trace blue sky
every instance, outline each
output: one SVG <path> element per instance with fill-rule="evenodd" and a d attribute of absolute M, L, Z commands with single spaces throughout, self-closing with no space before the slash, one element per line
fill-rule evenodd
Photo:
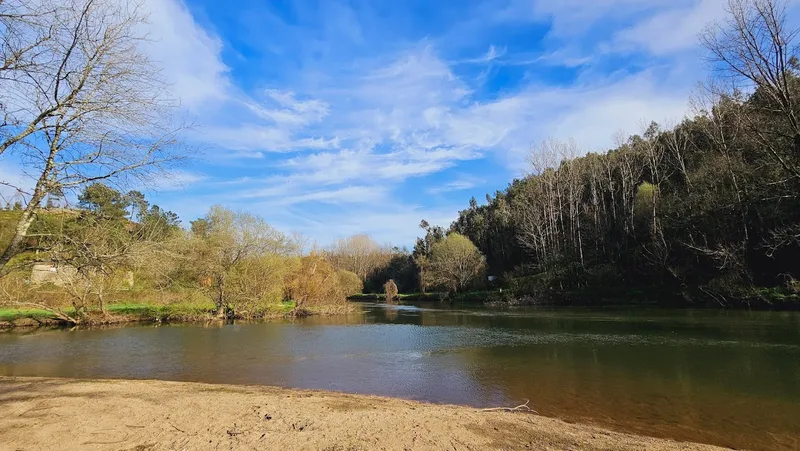
<path fill-rule="evenodd" d="M 696 37 L 706 23 L 723 16 L 722 0 L 495 0 L 491 1 L 301 0 L 144 0 L 150 14 L 149 34 L 154 41 L 146 50 L 159 64 L 183 110 L 196 126 L 185 138 L 203 152 L 195 163 L 155 186 L 148 195 L 163 207 L 176 211 L 185 223 L 204 214 L 210 205 L 220 204 L 257 213 L 281 230 L 301 232 L 323 245 L 338 237 L 366 231 L 382 242 L 411 245 L 421 219 L 447 226 L 473 195 L 480 201 L 529 169 L 524 161 L 533 144 L 548 138 L 575 139 L 583 152 L 609 149 L 616 133 L 634 134 L 652 119 L 669 125 L 690 112 L 689 97 L 707 72 Z"/>

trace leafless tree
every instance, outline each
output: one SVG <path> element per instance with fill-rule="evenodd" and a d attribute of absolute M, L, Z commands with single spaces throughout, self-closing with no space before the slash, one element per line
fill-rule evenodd
<path fill-rule="evenodd" d="M 730 96 L 717 84 L 712 79 L 692 100 L 692 106 L 697 116 L 706 119 L 699 122 L 701 125 L 700 130 L 719 152 L 724 156 L 725 166 L 733 186 L 737 201 L 742 228 L 745 241 L 749 241 L 749 233 L 746 216 L 746 207 L 743 196 L 743 189 L 738 177 L 736 168 L 745 164 L 736 161 L 741 159 L 741 151 L 740 144 L 746 133 L 747 116 L 744 104 L 740 99 Z"/>
<path fill-rule="evenodd" d="M 582 171 L 574 160 L 580 153 L 577 144 L 574 140 L 564 141 L 549 139 L 534 148 L 529 155 L 528 159 L 532 172 L 538 176 L 535 184 L 528 185 L 528 201 L 524 207 L 520 243 L 535 255 L 541 264 L 547 264 L 565 253 L 574 250 L 583 264 L 582 226 L 581 220 L 583 193 L 582 184 Z"/>
<path fill-rule="evenodd" d="M 668 124 L 665 131 L 661 135 L 668 157 L 671 159 L 674 165 L 680 173 L 686 185 L 687 191 L 691 188 L 692 182 L 690 178 L 686 163 L 686 158 L 689 151 L 691 140 L 689 135 L 685 129 L 679 124 Z"/>
<path fill-rule="evenodd" d="M 47 60 L 46 43 L 53 38 L 53 28 L 48 24 L 47 15 L 53 12 L 51 5 L 30 0 L 5 0 L 0 3 L 0 78 L 4 83 L 14 81 L 23 81 L 19 78 L 24 74 L 41 70 Z M 38 116 L 34 118 L 34 124 L 10 135 L 6 135 L 15 123 L 15 118 L 9 116 L 6 101 L 0 107 L 4 116 L 0 129 L 3 133 L 0 143 L 0 156 L 9 147 L 32 132 L 36 128 L 36 124 L 44 118 Z"/>
<path fill-rule="evenodd" d="M 126 277 L 132 271 L 147 264 L 149 269 L 166 260 L 181 259 L 161 240 L 162 236 L 155 224 L 143 224 L 133 228 L 127 223 L 88 217 L 81 219 L 80 227 L 72 227 L 67 231 L 57 223 L 40 229 L 33 235 L 40 243 L 39 262 L 44 261 L 57 269 L 56 291 L 41 291 L 36 283 L 28 283 L 29 287 L 24 289 L 15 281 L 24 274 L 20 272 L 0 278 L 0 304 L 46 310 L 61 321 L 75 324 L 81 323 L 89 312 L 95 310 L 105 315 L 107 302 L 122 289 L 129 289 L 131 280 Z M 69 305 L 70 309 L 65 309 L 64 305 Z"/>
<path fill-rule="evenodd" d="M 788 177 L 796 182 L 800 177 L 800 165 L 797 160 L 800 155 L 800 121 L 797 102 L 797 79 L 796 74 L 798 67 L 796 40 L 799 29 L 789 27 L 786 18 L 786 3 L 782 0 L 729 0 L 727 20 L 709 26 L 701 36 L 701 41 L 710 53 L 709 59 L 716 70 L 733 90 L 754 91 L 765 100 L 751 99 L 748 106 L 768 117 L 779 118 L 780 126 L 773 120 L 754 120 L 748 128 L 751 133 L 759 138 L 759 143 L 786 173 Z M 747 115 L 754 119 L 759 115 Z M 786 145 L 775 145 L 782 142 Z"/>
<path fill-rule="evenodd" d="M 338 240 L 327 249 L 326 255 L 329 260 L 335 269 L 350 271 L 357 274 L 363 282 L 376 269 L 385 264 L 391 259 L 391 249 L 385 246 L 382 246 L 366 234 L 358 234 L 347 238 L 343 238 Z"/>
<path fill-rule="evenodd" d="M 25 166 L 25 174 L 33 180 L 33 190 L 26 191 L 27 203 L 16 226 L 13 239 L 0 257 L 1 270 L 18 251 L 45 196 L 52 190 L 68 191 L 95 181 L 106 180 L 118 183 L 143 182 L 184 160 L 186 155 L 178 139 L 179 126 L 175 125 L 175 102 L 170 96 L 157 68 L 144 52 L 146 16 L 137 0 L 45 0 L 41 2 L 13 0 L 0 2 L 0 16 L 16 17 L 0 30 L 8 55 L 19 55 L 18 61 L 2 71 L 0 79 L 0 101 L 5 109 L 5 122 L 0 143 L 0 154 L 13 153 Z"/>

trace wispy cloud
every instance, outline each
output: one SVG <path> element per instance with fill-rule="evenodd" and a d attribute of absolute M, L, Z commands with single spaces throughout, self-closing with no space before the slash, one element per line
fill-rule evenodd
<path fill-rule="evenodd" d="M 421 217 L 449 222 L 459 207 L 443 203 L 441 194 L 487 186 L 491 192 L 506 185 L 510 177 L 524 173 L 524 157 L 534 143 L 548 137 L 575 138 L 586 152 L 609 148 L 615 131 L 636 132 L 642 120 L 678 120 L 687 110 L 687 98 L 700 76 L 695 36 L 705 23 L 721 15 L 721 0 L 567 0 L 556 2 L 541 0 L 466 1 L 457 8 L 443 2 L 429 4 L 431 17 L 420 17 L 404 1 L 383 5 L 331 1 L 314 7 L 301 0 L 290 1 L 289 10 L 243 1 L 240 13 L 208 2 L 210 26 L 201 26 L 180 0 L 146 0 L 152 11 L 153 36 L 158 44 L 148 50 L 163 64 L 164 74 L 198 125 L 189 139 L 205 143 L 211 150 L 181 190 L 163 194 L 171 203 L 184 196 L 187 214 L 196 214 L 203 203 L 231 203 L 260 212 L 269 211 L 276 221 L 320 237 L 364 231 L 379 233 L 388 239 L 406 243 L 417 234 L 416 225 Z M 405 211 L 386 211 L 386 204 Z"/>
<path fill-rule="evenodd" d="M 173 170 L 161 175 L 160 177 L 152 181 L 148 186 L 148 188 L 158 191 L 163 191 L 184 190 L 198 183 L 200 183 L 208 179 L 207 176 L 193 172 L 180 170 Z"/>
<path fill-rule="evenodd" d="M 487 183 L 484 179 L 466 174 L 461 174 L 456 179 L 442 184 L 431 187 L 426 190 L 431 194 L 439 194 L 457 191 L 467 190 Z"/>

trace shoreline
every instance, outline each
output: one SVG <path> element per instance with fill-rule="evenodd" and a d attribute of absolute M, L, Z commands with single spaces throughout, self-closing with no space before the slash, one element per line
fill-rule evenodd
<path fill-rule="evenodd" d="M 265 386 L 228 385 L 150 380 L 92 380 L 28 377 L 0 377 L 0 441 L 10 449 L 148 449 L 323 449 L 338 450 L 361 449 L 473 449 L 692 450 L 721 450 L 725 448 L 614 432 L 595 426 L 570 423 L 529 413 L 484 410 L 463 406 L 433 404 L 392 398 L 317 390 L 289 389 Z"/>
<path fill-rule="evenodd" d="M 5 318 L 0 318 L 0 331 L 20 329 L 33 329 L 41 327 L 91 327 L 132 324 L 165 324 L 169 323 L 198 324 L 218 323 L 228 321 L 265 321 L 312 316 L 329 316 L 355 314 L 362 311 L 358 304 L 349 302 L 348 304 L 325 306 L 313 306 L 304 308 L 299 311 L 285 309 L 266 311 L 254 316 L 237 316 L 233 318 L 216 318 L 212 313 L 191 308 L 184 308 L 180 306 L 142 304 L 133 306 L 123 304 L 121 311 L 116 310 L 114 304 L 109 305 L 109 310 L 105 315 L 95 311 L 78 324 L 72 324 L 51 315 L 32 314 L 30 309 L 6 309 L 16 311 L 15 315 Z"/>
<path fill-rule="evenodd" d="M 689 302 L 674 295 L 660 296 L 656 293 L 631 290 L 608 293 L 599 293 L 588 289 L 582 291 L 572 290 L 559 293 L 547 292 L 534 295 L 528 294 L 515 294 L 513 288 L 504 290 L 474 290 L 448 295 L 443 292 L 416 293 L 398 294 L 399 301 L 432 303 L 439 302 L 473 304 L 495 309 L 537 307 L 560 308 L 579 307 L 597 307 L 660 308 L 681 310 L 686 309 L 719 310 L 785 311 L 800 311 L 800 295 L 789 296 L 774 292 L 762 299 L 734 299 L 727 306 L 709 301 Z M 351 295 L 347 299 L 352 302 L 385 302 L 385 295 L 373 293 Z"/>

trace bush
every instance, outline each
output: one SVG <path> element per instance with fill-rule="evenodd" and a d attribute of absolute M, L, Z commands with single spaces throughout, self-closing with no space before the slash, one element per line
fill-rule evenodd
<path fill-rule="evenodd" d="M 317 254 L 295 259 L 292 265 L 292 269 L 287 276 L 285 286 L 285 297 L 295 301 L 298 309 L 316 305 L 323 305 L 342 304 L 346 301 L 336 273 L 328 261 Z"/>
<path fill-rule="evenodd" d="M 284 257 L 273 255 L 267 255 L 246 261 L 234 267 L 230 274 L 227 282 L 228 302 L 238 315 L 249 316 L 257 315 L 271 306 L 282 302 L 284 288 L 283 284 L 288 270 Z"/>
<path fill-rule="evenodd" d="M 348 297 L 362 293 L 364 285 L 358 275 L 352 272 L 344 270 L 336 271 L 338 281 L 344 295 L 344 296 Z"/>
<path fill-rule="evenodd" d="M 398 293 L 398 289 L 396 283 L 391 279 L 384 284 L 384 289 L 386 300 L 386 302 L 392 303 L 397 297 Z"/>

